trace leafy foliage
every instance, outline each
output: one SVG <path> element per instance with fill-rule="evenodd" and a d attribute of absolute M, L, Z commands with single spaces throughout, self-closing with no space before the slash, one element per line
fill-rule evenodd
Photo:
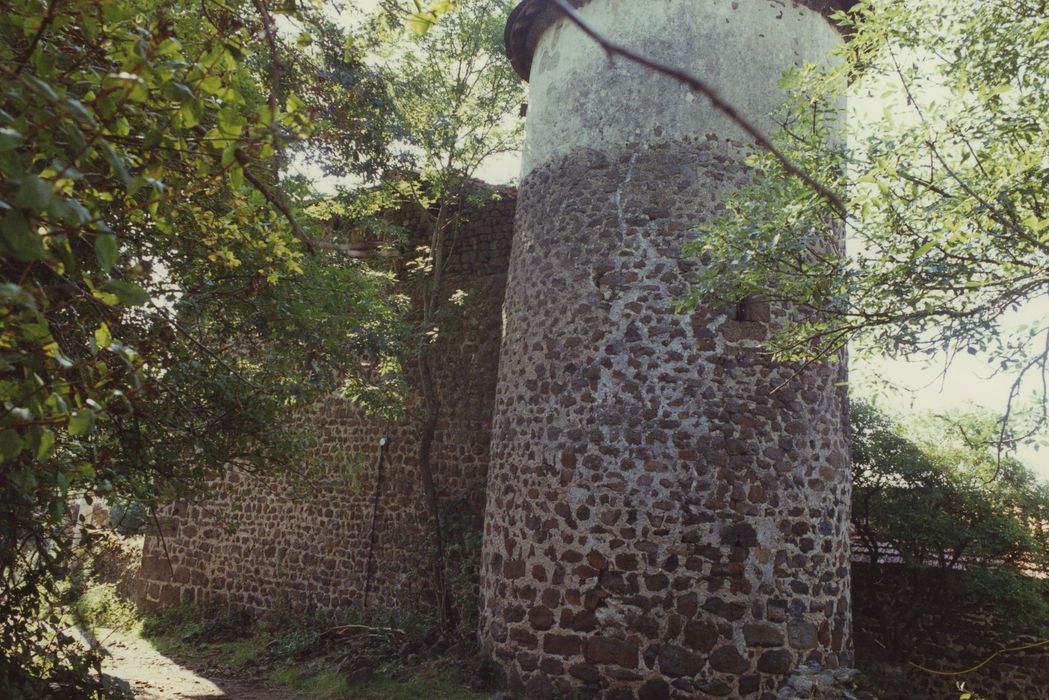
<path fill-rule="evenodd" d="M 441 402 L 435 379 L 440 359 L 436 344 L 449 319 L 448 310 L 462 295 L 446 278 L 445 268 L 471 210 L 493 195 L 471 181 L 474 174 L 488 159 L 517 148 L 522 131 L 520 122 L 511 116 L 524 97 L 522 87 L 503 53 L 500 37 L 512 4 L 506 0 L 464 0 L 435 28 L 425 33 L 410 49 L 396 48 L 387 55 L 392 96 L 410 144 L 407 154 L 420 181 L 408 187 L 408 206 L 422 214 L 428 239 L 408 268 L 421 303 L 418 323 L 409 344 L 408 364 L 416 370 L 422 398 L 418 463 L 430 523 L 433 588 L 443 628 L 457 627 L 459 633 L 472 634 L 475 603 L 471 594 L 473 583 L 460 573 L 475 570 L 475 557 L 479 556 L 479 542 L 464 542 L 455 525 L 456 504 L 443 505 L 438 497 L 431 459 Z M 404 182 L 386 183 L 404 192 Z"/>
<path fill-rule="evenodd" d="M 363 228 L 379 239 L 394 233 L 416 253 L 398 271 L 411 296 L 412 310 L 400 344 L 400 354 L 384 357 L 375 365 L 384 381 L 372 384 L 391 393 L 406 386 L 393 378 L 406 378 L 419 392 L 409 414 L 419 428 L 417 460 L 430 535 L 423 544 L 427 572 L 443 627 L 472 635 L 472 604 L 461 605 L 453 588 L 471 585 L 459 572 L 472 570 L 471 558 L 479 555 L 477 543 L 463 543 L 436 491 L 431 456 L 442 399 L 434 378 L 442 358 L 438 345 L 455 317 L 450 308 L 464 301 L 464 295 L 446 275 L 446 267 L 470 213 L 495 194 L 474 179 L 478 169 L 492 158 L 517 149 L 523 128 L 515 114 L 524 97 L 522 85 L 503 54 L 502 32 L 513 3 L 509 0 L 462 0 L 455 2 L 413 3 L 418 11 L 403 15 L 400 3 L 384 3 L 384 9 L 367 28 L 393 109 L 389 119 L 400 140 L 392 148 L 399 169 L 389 168 L 378 177 L 372 192 L 344 194 L 332 207 L 358 225 L 345 227 L 349 237 L 332 241 L 337 249 L 352 244 Z M 377 212 L 399 209 L 411 224 L 397 233 L 374 225 Z M 368 398 L 369 392 L 351 384 L 348 392 L 357 399 Z"/>
<path fill-rule="evenodd" d="M 339 41 L 340 53 L 310 53 L 308 40 L 276 31 L 274 13 L 333 42 L 337 32 L 318 10 L 285 5 L 272 10 L 262 1 L 185 3 L 163 0 L 8 0 L 0 14 L 0 252 L 0 401 L 0 694 L 12 698 L 100 692 L 96 659 L 78 653 L 49 604 L 71 560 L 67 507 L 75 495 L 139 500 L 151 504 L 200 489 L 232 461 L 249 471 L 296 470 L 311 436 L 288 417 L 334 386 L 355 352 L 371 353 L 396 313 L 382 298 L 389 277 L 330 255 L 310 255 L 319 226 L 303 217 L 297 202 L 312 194 L 281 179 L 289 147 L 350 155 L 355 168 L 372 169 L 385 152 L 385 132 L 368 128 L 350 131 L 325 120 L 320 105 L 355 106 L 360 115 L 380 104 L 358 53 Z M 339 78 L 310 85 L 306 99 L 297 92 L 319 66 L 333 66 Z"/>
<path fill-rule="evenodd" d="M 708 296 L 732 303 L 755 293 L 796 310 L 796 323 L 781 329 L 772 348 L 785 360 L 820 361 L 852 342 L 857 350 L 908 359 L 965 353 L 987 357 L 992 369 L 1014 380 L 1006 418 L 1013 418 L 1014 401 L 1034 389 L 1034 414 L 1008 429 L 1004 420 L 996 440 L 1007 447 L 1034 434 L 1046 420 L 1049 329 L 1044 322 L 1020 324 L 1013 313 L 1022 308 L 1040 309 L 1049 290 L 1049 168 L 1043 156 L 1049 146 L 1049 83 L 1049 28 L 1042 3 L 966 0 L 960 2 L 861 0 L 850 15 L 837 15 L 850 37 L 831 67 L 805 66 L 784 81 L 792 97 L 783 115 L 778 140 L 790 157 L 846 201 L 850 217 L 841 222 L 831 206 L 794 178 L 771 156 L 757 155 L 751 161 L 761 178 L 730 201 L 726 216 L 704 228 L 692 251 L 710 262 L 694 289 L 693 302 Z M 827 249 L 828 226 L 845 226 L 850 252 Z M 845 138 L 840 136 L 846 92 L 856 107 Z"/>
<path fill-rule="evenodd" d="M 1049 505 L 1049 485 L 1042 483 L 1020 462 L 1008 457 L 1000 462 L 995 451 L 987 447 L 986 435 L 996 430 L 996 421 L 986 416 L 959 415 L 940 420 L 914 435 L 907 435 L 885 415 L 862 402 L 853 408 L 854 446 L 854 476 L 853 527 L 875 570 L 866 597 L 875 606 L 887 647 L 906 659 L 918 638 L 966 612 L 993 604 L 1010 620 L 1041 634 L 1049 627 Z M 884 566 L 902 566 L 907 572 L 898 579 L 911 583 L 907 595 L 887 599 L 876 583 Z"/>

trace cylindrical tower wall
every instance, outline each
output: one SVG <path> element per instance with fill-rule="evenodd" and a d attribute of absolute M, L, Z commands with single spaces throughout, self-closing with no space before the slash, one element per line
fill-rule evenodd
<path fill-rule="evenodd" d="M 579 689 L 610 700 L 704 697 L 773 698 L 786 675 L 807 660 L 833 666 L 851 661 L 847 522 L 850 485 L 842 365 L 799 368 L 773 364 L 759 345 L 768 332 L 769 312 L 758 305 L 727 315 L 715 308 L 677 314 L 674 303 L 685 293 L 695 263 L 680 253 L 699 223 L 717 214 L 722 200 L 749 177 L 744 161 L 751 148 L 736 126 L 683 86 L 635 65 L 616 61 L 549 8 L 511 29 L 520 44 L 533 53 L 527 139 L 508 289 L 492 445 L 484 544 L 481 638 L 512 686 L 536 698 L 573 696 Z M 780 104 L 779 78 L 792 64 L 823 60 L 841 37 L 819 11 L 786 0 L 594 0 L 581 3 L 580 13 L 605 36 L 704 77 L 744 113 L 760 119 Z"/>

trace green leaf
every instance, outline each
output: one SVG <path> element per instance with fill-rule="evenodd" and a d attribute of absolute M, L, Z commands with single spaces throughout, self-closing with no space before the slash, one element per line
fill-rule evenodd
<path fill-rule="evenodd" d="M 216 75 L 210 75 L 200 82 L 200 86 L 201 90 L 208 94 L 216 94 L 224 88 L 224 84 L 222 78 Z"/>
<path fill-rule="evenodd" d="M 76 364 L 63 353 L 56 343 L 54 346 L 48 349 L 48 354 L 64 369 L 70 369 Z"/>
<path fill-rule="evenodd" d="M 32 75 L 26 75 L 24 79 L 35 87 L 38 91 L 42 93 L 49 99 L 53 101 L 58 101 L 58 95 L 51 86 L 47 83 Z"/>
<path fill-rule="evenodd" d="M 88 434 L 93 430 L 96 420 L 95 413 L 89 409 L 84 408 L 78 411 L 70 417 L 68 425 L 68 432 L 74 437 Z"/>
<path fill-rule="evenodd" d="M 37 305 L 34 297 L 17 284 L 8 282 L 0 284 L 0 300 L 8 304 L 17 304 L 28 309 L 36 309 Z"/>
<path fill-rule="evenodd" d="M 21 179 L 15 201 L 20 206 L 40 210 L 46 210 L 54 201 L 54 192 L 49 183 L 36 176 L 28 176 Z"/>
<path fill-rule="evenodd" d="M 48 459 L 53 455 L 55 446 L 56 438 L 55 433 L 49 429 L 44 429 L 41 433 L 40 440 L 36 450 L 36 459 L 40 461 L 44 461 Z"/>
<path fill-rule="evenodd" d="M 122 156 L 112 145 L 107 142 L 102 142 L 102 149 L 105 158 L 110 165 L 115 175 L 122 181 L 125 186 L 130 186 L 132 179 Z"/>
<path fill-rule="evenodd" d="M 44 255 L 44 249 L 41 237 L 31 230 L 26 218 L 19 210 L 12 210 L 0 222 L 0 236 L 9 252 L 18 260 L 24 262 L 29 262 L 41 259 Z"/>
<path fill-rule="evenodd" d="M 68 198 L 56 201 L 50 211 L 66 223 L 72 226 L 80 226 L 90 221 L 92 217 L 90 213 L 81 203 L 74 199 Z"/>
<path fill-rule="evenodd" d="M 141 287 L 135 284 L 120 280 L 110 280 L 102 287 L 116 296 L 122 304 L 130 306 L 139 306 L 148 302 L 150 298 L 149 294 Z"/>
<path fill-rule="evenodd" d="M 936 247 L 937 243 L 936 241 L 930 241 L 919 248 L 912 254 L 912 259 L 917 260 Z"/>
<path fill-rule="evenodd" d="M 173 82 L 165 86 L 164 92 L 167 97 L 175 100 L 183 104 L 192 104 L 197 99 L 191 88 L 181 83 Z"/>
<path fill-rule="evenodd" d="M 223 109 L 218 112 L 217 125 L 219 130 L 223 135 L 238 138 L 247 122 L 246 118 L 242 115 L 231 109 Z"/>
<path fill-rule="evenodd" d="M 200 124 L 199 107 L 195 104 L 186 104 L 179 110 L 179 116 L 183 127 L 190 130 Z"/>
<path fill-rule="evenodd" d="M 0 431 L 0 456 L 5 460 L 12 459 L 18 456 L 24 448 L 25 444 L 18 432 L 12 429 Z"/>
<path fill-rule="evenodd" d="M 155 129 L 146 134 L 143 143 L 143 148 L 148 150 L 154 148 L 162 143 L 164 132 L 160 129 Z"/>
<path fill-rule="evenodd" d="M 101 235 L 96 238 L 94 242 L 94 248 L 99 264 L 105 273 L 109 273 L 112 269 L 119 258 L 119 254 L 116 237 L 112 235 Z"/>
<path fill-rule="evenodd" d="M 221 164 L 223 168 L 229 167 L 235 161 L 236 155 L 236 144 L 232 144 L 224 148 L 221 159 Z"/>
<path fill-rule="evenodd" d="M 23 137 L 21 133 L 11 128 L 4 127 L 0 129 L 0 152 L 4 152 L 12 150 L 18 147 L 23 142 Z"/>
<path fill-rule="evenodd" d="M 303 100 L 293 93 L 288 96 L 285 109 L 289 114 L 293 114 L 305 108 L 306 104 Z"/>
<path fill-rule="evenodd" d="M 94 339 L 98 349 L 101 350 L 109 347 L 113 340 L 112 334 L 107 324 L 104 322 L 94 331 Z"/>
<path fill-rule="evenodd" d="M 93 127 L 98 125 L 95 118 L 80 101 L 72 98 L 66 98 L 65 103 L 67 106 L 79 120 L 84 122 Z"/>

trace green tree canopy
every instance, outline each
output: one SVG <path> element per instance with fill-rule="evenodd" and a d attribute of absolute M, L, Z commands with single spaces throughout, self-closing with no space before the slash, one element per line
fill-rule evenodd
<path fill-rule="evenodd" d="M 760 178 L 730 201 L 726 216 L 704 228 L 692 251 L 709 261 L 691 299 L 714 298 L 730 303 L 758 294 L 793 309 L 794 321 L 777 335 L 772 349 L 785 360 L 822 361 L 852 342 L 855 351 L 908 359 L 969 353 L 987 358 L 989 368 L 1014 382 L 1006 418 L 1034 391 L 1033 415 L 1000 427 L 997 441 L 1009 445 L 1032 435 L 1046 422 L 1049 325 L 1034 313 L 1030 323 L 1018 322 L 1016 310 L 1044 307 L 1049 289 L 1049 84 L 1049 22 L 1042 2 L 992 0 L 916 1 L 860 0 L 851 14 L 835 16 L 849 37 L 831 68 L 804 66 L 784 81 L 793 98 L 777 119 L 782 127 L 777 139 L 789 157 L 847 202 L 847 220 L 765 153 L 751 159 Z M 827 228 L 844 226 L 849 240 L 848 252 L 827 248 Z M 844 94 L 863 109 L 848 121 L 846 138 L 840 138 Z"/>
<path fill-rule="evenodd" d="M 62 621 L 51 606 L 55 583 L 70 565 L 68 503 L 77 496 L 139 499 L 149 504 L 201 488 L 232 462 L 252 471 L 304 470 L 302 451 L 310 436 L 290 417 L 336 385 L 338 377 L 356 368 L 355 355 L 381 352 L 396 311 L 383 299 L 389 276 L 315 250 L 320 225 L 301 214 L 300 202 L 314 199 L 309 188 L 282 179 L 293 151 L 369 173 L 382 167 L 391 135 L 376 115 L 388 103 L 379 83 L 357 50 L 316 6 L 253 0 L 193 3 L 170 0 L 7 0 L 0 5 L 0 269 L 0 489 L 0 696 L 15 698 L 98 692 L 97 660 L 83 655 L 61 631 Z"/>
<path fill-rule="evenodd" d="M 867 403 L 856 404 L 852 410 L 854 475 L 853 529 L 875 573 L 857 581 L 875 613 L 884 645 L 902 660 L 908 660 L 919 640 L 966 613 L 997 606 L 1005 618 L 1032 632 L 1044 633 L 1049 627 L 1049 487 L 1038 480 L 1024 464 L 1009 456 L 999 461 L 996 451 L 988 446 L 988 438 L 998 428 L 995 418 L 982 415 L 959 415 L 931 420 L 923 429 L 906 432 L 890 418 Z M 878 588 L 887 567 L 903 568 L 892 577 L 908 586 L 905 594 Z"/>

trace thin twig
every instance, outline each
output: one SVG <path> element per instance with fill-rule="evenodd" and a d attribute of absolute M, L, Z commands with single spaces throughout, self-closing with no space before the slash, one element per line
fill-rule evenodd
<path fill-rule="evenodd" d="M 20 75 L 27 67 L 28 63 L 43 37 L 53 22 L 59 0 L 50 0 L 48 4 L 47 12 L 27 49 L 17 60 L 18 66 L 15 72 L 16 77 Z"/>
<path fill-rule="evenodd" d="M 331 628 L 322 633 L 320 637 L 339 636 L 343 636 L 344 633 L 379 633 L 394 636 L 406 636 L 406 632 L 400 629 L 394 628 L 373 627 L 357 624 L 351 624 Z"/>

